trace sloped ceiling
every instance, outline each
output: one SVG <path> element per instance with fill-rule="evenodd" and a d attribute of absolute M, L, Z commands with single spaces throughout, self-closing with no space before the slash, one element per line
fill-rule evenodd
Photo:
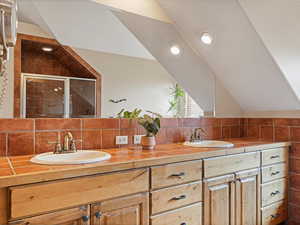
<path fill-rule="evenodd" d="M 164 58 L 160 58 L 159 61 L 167 70 L 190 94 L 198 103 L 202 109 L 208 112 L 213 112 L 214 108 L 214 76 L 210 69 L 205 62 L 200 60 L 193 50 L 189 47 L 174 28 L 172 24 L 159 21 L 135 14 L 130 14 L 131 21 L 140 21 L 138 29 L 140 33 L 144 32 L 150 38 L 151 42 L 143 46 L 135 36 L 137 33 L 133 34 L 124 26 L 110 9 L 98 3 L 78 0 L 72 4 L 68 1 L 51 1 L 26 0 L 20 2 L 20 9 L 22 10 L 24 3 L 26 10 L 30 8 L 26 4 L 33 4 L 35 12 L 27 11 L 21 15 L 24 18 L 32 13 L 39 14 L 42 19 L 58 41 L 63 44 L 74 47 L 79 48 L 145 58 L 153 58 L 149 52 L 163 54 Z M 180 57 L 174 57 L 170 52 L 170 46 L 176 43 L 180 43 L 183 53 Z M 162 32 L 160 37 L 154 34 Z M 118 14 L 127 14 L 123 11 Z M 33 22 L 38 23 L 34 18 Z M 229 95 L 228 99 L 232 99 Z M 240 114 L 239 107 L 237 107 Z"/>
<path fill-rule="evenodd" d="M 208 111 L 212 112 L 214 108 L 214 75 L 205 62 L 198 57 L 198 56 L 181 37 L 172 24 L 166 23 L 145 17 L 134 15 L 136 14 L 121 12 L 115 12 L 115 14 L 137 37 L 152 54 L 166 69 L 175 79 L 180 85 L 184 87 L 204 111 Z M 181 49 L 181 54 L 177 56 L 171 55 L 170 48 L 173 45 L 178 45 Z"/>
<path fill-rule="evenodd" d="M 132 33 L 128 31 L 126 27 L 120 23 L 118 19 L 106 8 L 99 4 L 88 0 L 78 0 L 74 1 L 64 0 L 42 0 L 19 0 L 18 2 L 21 20 L 37 24 L 46 31 L 53 34 L 53 35 L 60 43 L 74 47 L 117 54 L 150 59 L 155 59 L 148 51 L 135 37 Z"/>
<path fill-rule="evenodd" d="M 32 3 L 35 16 L 30 16 L 30 8 L 27 4 L 27 13 L 20 13 L 23 18 L 35 23 L 46 30 L 50 30 L 59 42 L 73 47 L 153 59 L 153 55 L 177 81 L 186 89 L 205 111 L 210 111 L 214 106 L 214 97 L 222 97 L 217 101 L 218 105 L 230 100 L 232 106 L 240 105 L 243 111 L 269 111 L 300 110 L 300 104 L 297 94 L 297 89 L 300 85 L 299 76 L 296 76 L 298 67 L 291 60 L 297 61 L 296 50 L 292 51 L 292 46 L 300 47 L 296 36 L 290 35 L 287 42 L 294 42 L 287 45 L 292 53 L 281 46 L 280 40 L 284 39 L 284 34 L 278 36 L 269 29 L 264 29 L 280 20 L 278 11 L 272 9 L 272 0 L 184 0 L 156 0 L 175 24 L 166 23 L 138 15 L 106 7 L 93 1 L 81 0 L 72 1 L 64 0 L 57 1 L 47 0 L 19 0 L 19 5 Z M 215 40 L 211 46 L 206 46 L 201 43 L 200 37 L 203 32 L 210 32 Z M 169 49 L 172 44 L 178 44 L 182 50 L 181 59 L 169 55 Z M 295 13 L 292 18 L 288 17 L 283 21 L 296 23 L 299 19 Z M 279 8 L 285 4 L 279 0 L 274 0 Z M 217 83 L 217 91 L 213 89 L 215 75 Z M 276 28 L 279 33 L 285 24 L 281 23 L 281 27 Z M 285 32 L 292 32 L 292 25 Z M 288 0 L 296 4 L 296 0 Z M 224 107 L 225 111 L 231 109 Z M 212 93 L 220 90 L 220 93 Z M 239 111 L 237 106 L 235 112 Z M 290 13 L 286 10 L 286 14 Z"/>
<path fill-rule="evenodd" d="M 243 10 L 238 1 L 234 0 L 187 0 L 183 2 L 180 0 L 158 0 L 158 1 L 172 20 L 175 22 L 178 29 L 191 46 L 203 56 L 214 72 L 226 88 L 237 101 L 245 111 L 265 111 L 294 110 L 300 108 L 300 104 L 298 99 L 279 67 L 275 62 Z M 200 39 L 202 32 L 210 32 L 215 39 L 212 46 L 205 46 L 201 43 Z M 260 1 L 256 1 L 259 5 Z"/>
<path fill-rule="evenodd" d="M 289 82 L 297 96 L 300 97 L 300 24 L 299 26 L 300 18 L 300 0 L 295 0 L 238 0 L 267 48 Z"/>

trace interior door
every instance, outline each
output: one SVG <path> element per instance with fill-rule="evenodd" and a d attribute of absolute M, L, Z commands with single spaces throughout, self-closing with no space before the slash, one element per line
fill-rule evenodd
<path fill-rule="evenodd" d="M 236 225 L 261 225 L 260 212 L 260 176 L 259 169 L 255 169 L 246 171 L 236 173 Z"/>
<path fill-rule="evenodd" d="M 92 205 L 91 216 L 91 224 L 94 225 L 149 225 L 148 205 L 149 203 L 148 198 L 148 194 L 140 194 L 128 197 L 120 198 L 106 201 Z"/>
<path fill-rule="evenodd" d="M 235 214 L 235 200 L 234 202 L 235 195 L 235 191 L 234 174 L 230 175 L 222 176 L 204 180 L 204 225 L 234 225 Z"/>

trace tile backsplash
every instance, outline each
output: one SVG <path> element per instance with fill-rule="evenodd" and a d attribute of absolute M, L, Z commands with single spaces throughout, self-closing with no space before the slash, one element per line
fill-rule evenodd
<path fill-rule="evenodd" d="M 133 136 L 136 134 L 144 134 L 143 128 L 137 124 L 136 120 L 122 119 L 0 119 L 0 156 L 11 156 L 42 153 L 54 150 L 54 145 L 47 142 L 54 142 L 60 139 L 63 140 L 64 133 L 71 131 L 75 139 L 83 141 L 77 143 L 78 149 L 101 149 L 127 147 L 133 145 Z M 192 129 L 197 127 L 201 127 L 207 132 L 208 138 L 213 139 L 230 138 L 241 137 L 241 123 L 242 119 L 236 118 L 187 118 L 183 119 L 171 118 L 165 118 L 161 120 L 161 129 L 156 138 L 158 144 L 182 142 L 189 139 Z M 129 141 L 128 145 L 116 145 L 115 140 L 118 135 L 127 136 Z"/>
<path fill-rule="evenodd" d="M 75 138 L 83 141 L 78 143 L 78 149 L 98 149 L 126 147 L 133 145 L 133 135 L 138 134 L 144 134 L 143 128 L 139 126 L 135 120 L 121 119 L 0 119 L 0 156 L 10 156 L 43 153 L 41 152 L 53 151 L 54 145 L 47 142 L 57 141 L 60 137 L 62 139 L 66 132 L 71 131 Z M 180 119 L 172 118 L 164 118 L 161 122 L 162 127 L 157 137 L 157 143 L 161 144 L 178 142 L 182 142 L 189 139 L 193 128 L 202 127 L 208 134 L 208 139 L 217 139 L 228 138 L 249 137 L 258 138 L 271 141 L 292 141 L 292 148 L 290 154 L 290 183 L 289 214 L 290 224 L 299 224 L 300 198 L 300 119 L 268 118 L 203 118 L 199 119 L 193 118 Z M 115 141 L 117 135 L 124 135 L 129 136 L 129 145 L 116 146 Z"/>

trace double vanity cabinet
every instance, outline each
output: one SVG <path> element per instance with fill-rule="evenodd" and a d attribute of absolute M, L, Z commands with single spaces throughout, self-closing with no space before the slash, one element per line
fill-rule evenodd
<path fill-rule="evenodd" d="M 157 163 L 153 165 L 122 171 L 43 182 L 8 187 L 8 225 L 276 225 L 283 222 L 287 219 L 287 205 L 288 147 L 277 147 L 269 149 L 259 149 L 249 152 L 245 151 L 235 154 L 226 154 L 221 156 L 168 163 L 160 165 Z"/>

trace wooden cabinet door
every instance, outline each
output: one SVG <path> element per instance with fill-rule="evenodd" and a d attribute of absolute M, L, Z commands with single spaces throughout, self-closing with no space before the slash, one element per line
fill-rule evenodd
<path fill-rule="evenodd" d="M 224 176 L 218 177 L 204 180 L 204 225 L 234 225 L 234 217 L 235 219 L 234 211 L 235 205 L 234 207 L 235 201 L 234 202 L 235 194 L 235 190 L 234 175 L 228 175 Z"/>
<path fill-rule="evenodd" d="M 236 225 L 261 225 L 260 214 L 260 176 L 259 169 L 255 169 L 237 173 L 236 174 Z"/>
<path fill-rule="evenodd" d="M 132 196 L 110 200 L 95 204 L 92 205 L 91 216 L 91 225 L 149 225 L 149 198 L 148 194 L 144 193 L 145 194 L 140 194 Z"/>
<path fill-rule="evenodd" d="M 28 218 L 8 223 L 10 224 L 8 225 L 90 225 L 90 219 L 89 215 L 90 211 L 90 207 L 88 206 L 83 206 L 79 207 L 65 210 L 62 210 L 55 212 L 38 216 Z"/>

